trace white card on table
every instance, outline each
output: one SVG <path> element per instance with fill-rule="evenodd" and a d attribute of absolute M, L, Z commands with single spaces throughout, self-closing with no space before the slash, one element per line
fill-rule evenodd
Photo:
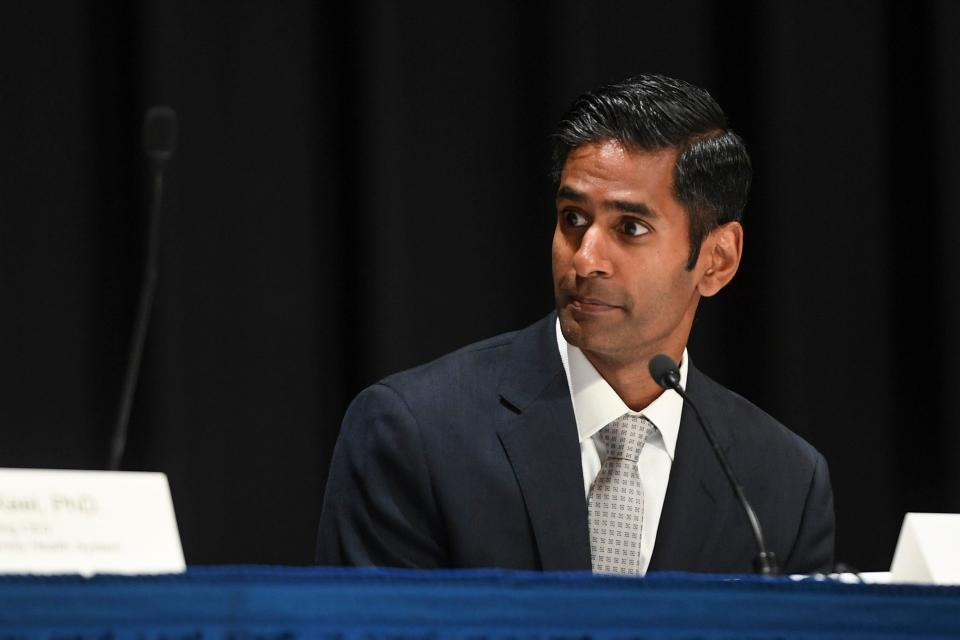
<path fill-rule="evenodd" d="M 936 584 L 960 584 L 960 514 L 914 513 L 907 513 L 904 519 L 891 568 L 891 577 L 893 582 L 912 582 Z"/>
<path fill-rule="evenodd" d="M 184 572 L 185 564 L 167 479 L 163 473 L 11 469 L 0 469 L 0 573 L 55 574 L 151 574 Z"/>

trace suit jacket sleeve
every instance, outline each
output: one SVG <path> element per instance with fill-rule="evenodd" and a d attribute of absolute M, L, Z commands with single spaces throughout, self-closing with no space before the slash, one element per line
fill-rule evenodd
<path fill-rule="evenodd" d="M 796 540 L 783 565 L 784 572 L 788 574 L 828 573 L 833 571 L 834 559 L 835 518 L 834 514 L 833 495 L 826 461 L 821 454 L 816 453 L 816 460 Z"/>
<path fill-rule="evenodd" d="M 431 568 L 444 565 L 442 546 L 438 538 L 440 529 L 423 442 L 417 420 L 404 400 L 394 389 L 384 384 L 377 384 L 363 391 L 351 404 L 345 416 L 331 464 L 318 533 L 317 562 L 322 565 L 386 566 Z"/>

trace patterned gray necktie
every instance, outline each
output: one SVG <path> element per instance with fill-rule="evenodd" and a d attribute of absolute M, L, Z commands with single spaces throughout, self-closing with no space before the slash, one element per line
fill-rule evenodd
<path fill-rule="evenodd" d="M 598 434 L 606 448 L 607 456 L 589 493 L 588 506 L 592 569 L 596 573 L 638 574 L 640 570 L 640 547 L 643 519 L 643 493 L 637 465 L 643 445 L 655 426 L 643 416 L 625 414 L 604 427 Z"/>

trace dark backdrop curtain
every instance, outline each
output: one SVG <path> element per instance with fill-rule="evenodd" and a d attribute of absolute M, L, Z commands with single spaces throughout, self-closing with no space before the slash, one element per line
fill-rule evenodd
<path fill-rule="evenodd" d="M 125 469 L 165 471 L 170 477 L 188 563 L 309 563 L 327 466 L 344 407 L 364 385 L 472 341 L 534 321 L 552 308 L 549 255 L 553 213 L 548 169 L 550 132 L 566 105 L 583 90 L 646 70 L 676 75 L 711 89 L 753 151 L 756 184 L 746 217 L 746 259 L 732 287 L 702 304 L 690 351 L 702 369 L 763 407 L 817 446 L 831 462 L 839 521 L 839 558 L 867 570 L 887 568 L 904 511 L 960 511 L 960 445 L 957 262 L 960 114 L 960 4 L 953 2 L 596 2 L 348 3 L 135 1 L 4 4 L 0 11 L 0 158 L 0 273 L 4 313 L 0 314 L 0 466 L 99 468 L 106 460 L 144 257 L 146 169 L 139 143 L 142 113 L 150 104 L 169 103 L 180 115 L 181 140 L 168 174 L 159 289 L 134 409 Z"/>

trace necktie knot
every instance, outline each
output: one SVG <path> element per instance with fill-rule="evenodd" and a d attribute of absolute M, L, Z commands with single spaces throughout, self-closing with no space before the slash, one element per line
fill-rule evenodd
<path fill-rule="evenodd" d="M 608 459 L 623 459 L 638 463 L 641 452 L 646 440 L 654 429 L 654 425 L 644 416 L 631 414 L 624 414 L 603 428 L 598 434 L 606 449 Z"/>

